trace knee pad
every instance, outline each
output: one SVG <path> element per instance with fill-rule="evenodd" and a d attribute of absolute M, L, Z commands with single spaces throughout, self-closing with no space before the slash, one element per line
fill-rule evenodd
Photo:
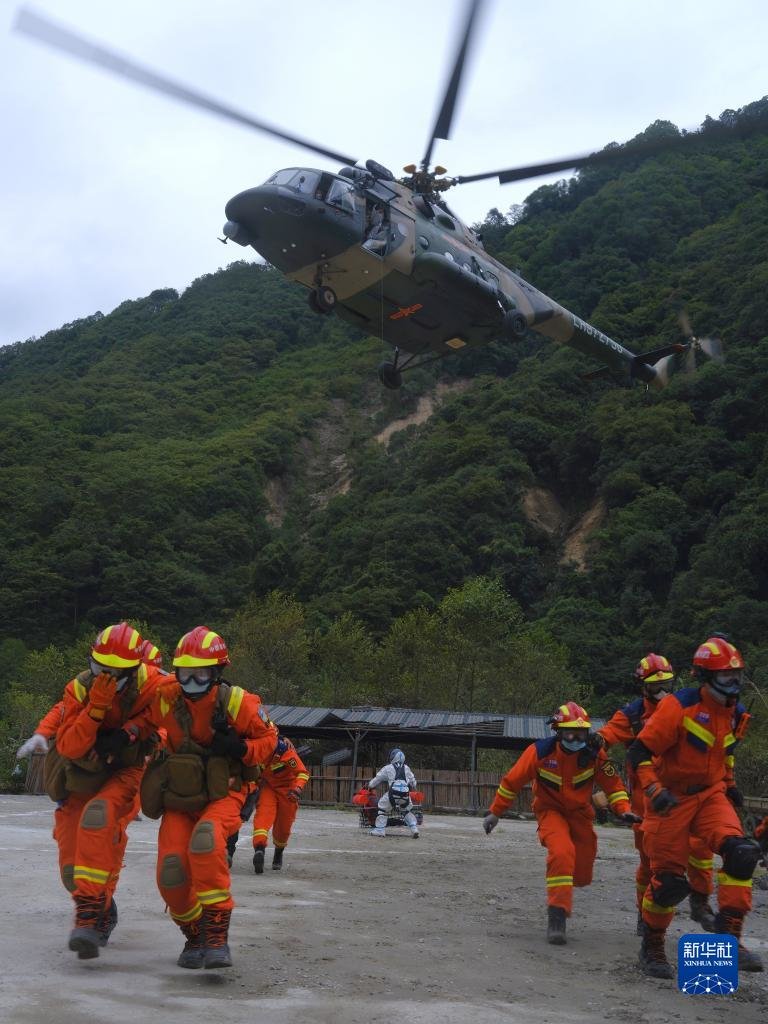
<path fill-rule="evenodd" d="M 732 877 L 741 880 L 748 880 L 752 878 L 754 871 L 761 856 L 760 845 L 755 841 L 745 837 L 731 836 L 725 840 L 718 851 L 723 860 L 723 871 Z"/>
<path fill-rule="evenodd" d="M 163 857 L 158 876 L 159 886 L 169 889 L 184 886 L 187 882 L 187 878 L 182 860 L 179 855 L 174 854 Z"/>
<path fill-rule="evenodd" d="M 685 875 L 676 875 L 669 872 L 663 872 L 655 876 L 652 882 L 653 898 L 655 903 L 663 907 L 670 907 L 675 906 L 684 900 L 690 893 L 690 887 Z"/>
<path fill-rule="evenodd" d="M 75 891 L 74 872 L 74 864 L 65 864 L 60 866 L 60 873 L 62 882 L 65 888 L 71 893 Z"/>
<path fill-rule="evenodd" d="M 107 805 L 105 800 L 101 799 L 94 799 L 87 804 L 80 821 L 80 825 L 83 829 L 92 830 L 98 830 L 104 828 L 107 823 Z"/>
<path fill-rule="evenodd" d="M 214 828 L 213 823 L 209 821 L 200 821 L 194 828 L 190 841 L 189 849 L 191 853 L 210 853 L 215 849 Z"/>

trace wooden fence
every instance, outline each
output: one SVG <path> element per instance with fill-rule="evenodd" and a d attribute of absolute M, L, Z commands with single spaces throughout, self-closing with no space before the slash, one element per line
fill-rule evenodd
<path fill-rule="evenodd" d="M 437 810 L 474 812 L 488 808 L 494 797 L 500 778 L 498 772 L 477 772 L 424 769 L 416 772 L 418 788 L 424 795 L 424 807 Z M 350 805 L 351 795 L 376 775 L 377 767 L 358 766 L 353 779 L 351 766 L 346 765 L 330 766 L 309 766 L 310 780 L 304 792 L 303 804 L 332 805 Z M 44 794 L 43 779 L 44 754 L 34 754 L 29 758 L 25 787 L 26 792 Z M 758 819 L 768 813 L 768 798 L 745 797 L 745 808 Z M 513 808 L 514 812 L 531 813 L 531 789 L 526 787 L 520 792 Z"/>
<path fill-rule="evenodd" d="M 434 810 L 473 811 L 487 808 L 492 801 L 499 783 L 499 773 L 423 769 L 416 772 L 418 788 L 424 795 L 424 806 Z M 349 805 L 351 795 L 376 775 L 378 767 L 358 766 L 353 779 L 351 766 L 347 765 L 332 766 L 310 766 L 311 775 L 302 803 L 332 804 Z M 527 787 L 519 795 L 514 810 L 524 812 L 531 812 L 531 790 Z"/>

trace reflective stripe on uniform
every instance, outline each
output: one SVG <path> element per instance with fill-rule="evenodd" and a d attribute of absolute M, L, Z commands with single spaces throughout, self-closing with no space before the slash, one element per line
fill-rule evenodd
<path fill-rule="evenodd" d="M 500 784 L 497 790 L 497 795 L 506 800 L 512 800 L 516 795 L 516 793 L 507 789 Z"/>
<path fill-rule="evenodd" d="M 696 858 L 689 854 L 688 863 L 692 866 L 704 870 L 712 869 L 714 864 L 713 859 L 704 860 Z"/>
<path fill-rule="evenodd" d="M 720 886 L 725 885 L 747 887 L 751 888 L 753 883 L 752 878 L 746 879 L 742 879 L 736 878 L 727 874 L 723 871 L 719 871 L 717 875 L 718 883 Z"/>
<path fill-rule="evenodd" d="M 712 747 L 715 741 L 715 737 L 710 731 L 706 729 L 697 722 L 690 718 L 684 716 L 682 724 L 687 731 L 697 737 L 708 746 Z"/>
<path fill-rule="evenodd" d="M 572 886 L 573 884 L 573 876 L 548 876 L 546 879 L 546 883 L 547 887 Z"/>
<path fill-rule="evenodd" d="M 595 772 L 595 768 L 590 768 L 574 776 L 572 781 L 574 786 L 576 786 L 586 781 L 594 776 Z"/>
<path fill-rule="evenodd" d="M 172 917 L 178 922 L 188 922 L 196 920 L 202 913 L 202 906 L 200 902 L 196 901 L 192 908 L 188 911 L 180 914 L 176 913 L 172 913 Z"/>
<path fill-rule="evenodd" d="M 245 692 L 240 686 L 232 686 L 230 694 L 227 709 L 229 715 L 234 722 L 237 718 Z"/>
<path fill-rule="evenodd" d="M 73 691 L 76 698 L 80 703 L 84 702 L 88 692 L 87 688 L 76 678 L 73 682 Z"/>
<path fill-rule="evenodd" d="M 612 806 L 615 803 L 623 800 L 628 801 L 629 798 L 627 792 L 623 790 L 620 790 L 612 794 L 608 795 L 609 802 Z"/>
<path fill-rule="evenodd" d="M 74 865 L 74 880 L 81 879 L 105 884 L 110 877 L 111 872 L 100 869 L 82 865 Z"/>
<path fill-rule="evenodd" d="M 642 909 L 650 913 L 666 915 L 667 914 L 674 914 L 676 908 L 674 905 L 669 907 L 662 906 L 657 904 L 652 900 L 644 896 L 642 903 Z"/>
<path fill-rule="evenodd" d="M 539 768 L 536 773 L 542 778 L 558 786 L 562 785 L 562 776 L 549 772 L 544 769 Z"/>
<path fill-rule="evenodd" d="M 229 899 L 231 894 L 229 890 L 217 890 L 215 889 L 202 892 L 198 892 L 197 896 L 201 904 L 208 905 L 224 901 Z"/>

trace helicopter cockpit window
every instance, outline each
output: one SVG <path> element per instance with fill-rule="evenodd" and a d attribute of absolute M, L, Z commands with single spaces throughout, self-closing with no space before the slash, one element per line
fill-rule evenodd
<path fill-rule="evenodd" d="M 278 171 L 271 176 L 267 181 L 266 184 L 285 185 L 295 176 L 297 172 L 296 168 L 291 168 Z"/>
<path fill-rule="evenodd" d="M 354 187 L 349 183 L 339 179 L 335 179 L 330 186 L 326 199 L 327 203 L 340 209 L 349 214 L 354 214 L 355 210 L 354 195 Z"/>
<path fill-rule="evenodd" d="M 286 183 L 288 187 L 304 194 L 313 195 L 319 182 L 320 176 L 318 172 L 306 170 L 300 170 Z"/>

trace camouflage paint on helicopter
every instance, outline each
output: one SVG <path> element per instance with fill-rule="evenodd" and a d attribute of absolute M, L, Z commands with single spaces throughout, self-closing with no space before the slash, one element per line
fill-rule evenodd
<path fill-rule="evenodd" d="M 659 375 L 644 360 L 555 302 L 488 254 L 477 234 L 449 209 L 436 190 L 413 192 L 408 179 L 398 181 L 376 161 L 367 161 L 367 170 L 346 166 L 336 175 L 309 167 L 279 170 L 263 185 L 236 195 L 226 206 L 225 236 L 241 245 L 251 246 L 290 279 L 310 289 L 310 304 L 317 313 L 335 313 L 361 329 L 383 338 L 401 352 L 439 358 L 465 348 L 520 337 L 530 328 L 556 342 L 573 346 L 613 369 L 650 383 L 663 383 Z M 400 386 L 399 373 L 413 363 L 409 360 L 380 367 L 381 378 L 388 387 Z M 671 353 L 668 348 L 652 354 L 658 359 Z"/>

